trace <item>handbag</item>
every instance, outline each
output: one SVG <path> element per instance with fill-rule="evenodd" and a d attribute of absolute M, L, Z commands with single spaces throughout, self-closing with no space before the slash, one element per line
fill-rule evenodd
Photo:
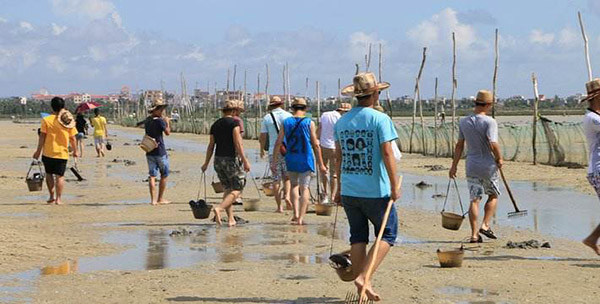
<path fill-rule="evenodd" d="M 285 156 L 287 152 L 287 148 L 285 142 L 282 142 L 281 146 L 280 147 L 280 154 L 283 156 Z M 277 133 L 278 135 L 280 131 L 278 125 L 278 124 L 273 113 L 271 111 L 270 113 L 271 117 L 273 121 Z"/>
<path fill-rule="evenodd" d="M 140 144 L 140 148 L 146 152 L 147 153 L 148 153 L 158 148 L 158 145 L 157 141 L 153 138 L 146 134 L 145 134 Z"/>

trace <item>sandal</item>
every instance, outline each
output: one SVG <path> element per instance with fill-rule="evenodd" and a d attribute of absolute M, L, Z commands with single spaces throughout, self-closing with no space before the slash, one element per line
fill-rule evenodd
<path fill-rule="evenodd" d="M 470 243 L 483 243 L 483 240 L 480 234 L 477 239 L 475 239 L 471 238 L 469 242 Z"/>
<path fill-rule="evenodd" d="M 478 232 L 484 235 L 488 238 L 493 239 L 497 239 L 497 238 L 491 229 L 492 228 L 487 228 L 489 229 L 485 230 L 481 228 Z"/>

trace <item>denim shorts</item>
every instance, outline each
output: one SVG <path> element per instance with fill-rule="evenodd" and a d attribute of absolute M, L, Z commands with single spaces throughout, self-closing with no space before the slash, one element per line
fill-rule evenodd
<path fill-rule="evenodd" d="M 149 175 L 152 177 L 157 177 L 160 171 L 161 177 L 168 177 L 169 173 L 169 160 L 167 155 L 160 156 L 158 155 L 146 155 L 149 171 Z"/>
<path fill-rule="evenodd" d="M 347 196 L 342 196 L 342 203 L 348 219 L 350 228 L 350 244 L 363 243 L 369 243 L 369 221 L 373 224 L 375 237 L 379 232 L 390 197 L 378 198 L 362 198 Z M 395 204 L 392 207 L 383 235 L 382 240 L 393 246 L 397 238 L 398 220 Z"/>
<path fill-rule="evenodd" d="M 80 140 L 85 138 L 85 134 L 82 132 L 80 132 L 76 134 L 76 139 Z"/>

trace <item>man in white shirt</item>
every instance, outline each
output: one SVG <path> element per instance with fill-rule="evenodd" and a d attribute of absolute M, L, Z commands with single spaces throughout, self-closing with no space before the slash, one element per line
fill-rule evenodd
<path fill-rule="evenodd" d="M 320 118 L 320 122 L 317 131 L 319 137 L 322 156 L 324 163 L 329 169 L 329 175 L 321 175 L 321 180 L 323 192 L 321 193 L 320 203 L 326 204 L 333 200 L 333 196 L 335 195 L 337 186 L 337 178 L 335 168 L 335 150 L 334 129 L 335 125 L 344 113 L 348 112 L 353 107 L 348 103 L 341 103 L 339 107 L 334 111 L 329 111 L 322 114 Z"/>
<path fill-rule="evenodd" d="M 265 154 L 265 150 L 261 147 L 264 147 L 268 139 L 268 164 L 272 162 L 274 152 L 279 153 L 281 151 L 274 151 L 279 131 L 283 125 L 284 120 L 292 116 L 292 114 L 284 110 L 283 111 L 284 104 L 283 100 L 277 96 L 273 96 L 270 100 L 268 108 L 270 112 L 263 117 L 261 128 L 261 133 L 259 139 L 261 148 L 260 155 L 262 159 Z M 279 157 L 276 169 L 275 171 L 271 170 L 273 181 L 273 189 L 275 193 L 275 198 L 277 205 L 277 212 L 282 213 L 284 210 L 281 201 L 282 198 L 280 194 L 281 181 L 284 185 L 284 199 L 287 205 L 291 208 L 290 193 L 290 181 L 288 176 L 284 157 Z"/>
<path fill-rule="evenodd" d="M 589 149 L 589 159 L 587 179 L 594 189 L 600 198 L 600 79 L 595 79 L 587 83 L 586 82 L 587 96 L 582 101 L 588 101 L 589 106 L 583 119 L 583 125 L 586 136 Z M 598 225 L 589 236 L 584 239 L 583 242 L 586 246 L 590 247 L 597 255 L 600 255 L 600 246 L 598 246 L 598 241 L 600 237 L 600 225 Z"/>

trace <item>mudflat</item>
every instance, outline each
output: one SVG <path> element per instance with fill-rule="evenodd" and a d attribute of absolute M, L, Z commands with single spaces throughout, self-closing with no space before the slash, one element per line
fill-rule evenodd
<path fill-rule="evenodd" d="M 1 120 L 0 155 L 0 231 L 2 238 L 0 249 L 0 302 L 73 303 L 342 303 L 347 291 L 354 291 L 353 284 L 340 281 L 327 262 L 332 236 L 334 240 L 333 252 L 339 252 L 348 249 L 346 217 L 339 209 L 337 228 L 333 234 L 333 217 L 309 215 L 306 226 L 289 226 L 290 214 L 276 214 L 273 198 L 261 197 L 260 212 L 244 212 L 242 206 L 236 206 L 236 214 L 249 222 L 235 228 L 217 227 L 209 220 L 194 220 L 188 201 L 197 197 L 200 186 L 202 164 L 207 137 L 188 134 L 174 134 L 166 139 L 171 165 L 167 197 L 173 204 L 151 207 L 149 200 L 145 156 L 134 140 L 142 137 L 142 130 L 110 126 L 113 148 L 104 159 L 96 158 L 92 147 L 87 146 L 78 167 L 86 181 L 79 182 L 68 172 L 64 199 L 65 205 L 55 206 L 45 204 L 47 192 L 28 192 L 24 179 L 35 147 L 37 124 L 17 124 Z M 400 223 L 398 243 L 392 250 L 374 277 L 374 286 L 386 303 L 595 303 L 600 291 L 597 281 L 600 260 L 587 247 L 575 240 L 561 239 L 504 226 L 493 227 L 500 239 L 496 241 L 487 240 L 481 245 L 466 244 L 465 259 L 462 268 L 440 269 L 436 254 L 437 249 L 457 249 L 470 232 L 467 221 L 457 232 L 442 229 L 438 213 L 409 206 L 404 198 L 397 203 Z M 515 180 L 528 180 L 577 189 L 589 194 L 584 170 L 559 168 L 509 162 L 505 166 L 506 174 Z M 438 159 L 405 154 L 399 171 L 426 176 L 444 176 L 448 171 L 429 171 L 429 165 L 450 165 L 450 159 Z M 504 249 L 507 240 L 521 241 L 531 239 L 550 241 L 551 249 Z M 254 177 L 262 177 L 265 167 L 252 155 Z M 209 169 L 207 195 L 209 203 L 218 203 L 218 195 L 212 192 L 210 185 L 212 173 Z M 258 192 L 249 178 L 244 198 L 258 198 Z M 258 148 L 255 141 L 245 141 L 248 149 Z M 405 183 L 405 191 L 414 189 L 413 185 Z"/>

